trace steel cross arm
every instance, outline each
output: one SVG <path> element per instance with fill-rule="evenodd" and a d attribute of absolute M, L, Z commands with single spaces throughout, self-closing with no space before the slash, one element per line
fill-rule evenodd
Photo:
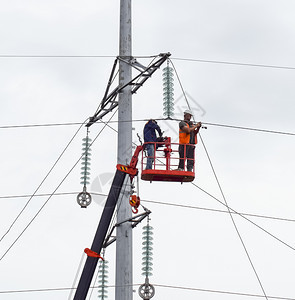
<path fill-rule="evenodd" d="M 130 59 L 132 60 L 127 60 L 121 57 L 118 57 L 119 60 L 131 66 L 141 72 L 142 70 L 143 72 L 146 68 L 145 66 L 137 62 L 138 61 L 134 58 Z"/>
<path fill-rule="evenodd" d="M 105 94 L 94 116 L 90 117 L 89 121 L 85 126 L 89 127 L 104 116 L 106 115 L 119 105 L 116 99 L 117 95 L 126 87 L 132 85 L 131 92 L 132 94 L 137 92 L 138 89 L 144 84 L 147 79 L 151 77 L 154 72 L 168 59 L 171 54 L 169 53 L 162 53 L 158 55 L 161 57 L 155 62 L 149 66 L 145 67 L 139 63 L 133 58 L 130 62 L 122 58 L 118 57 L 114 63 Z M 117 86 L 112 92 L 108 93 L 111 85 L 116 65 L 118 60 L 122 61 L 129 64 L 141 73 L 136 76 L 130 81 L 122 86 Z"/>
<path fill-rule="evenodd" d="M 141 221 L 147 217 L 148 217 L 151 212 L 151 211 L 145 208 L 145 212 L 138 215 L 132 218 L 126 220 L 122 222 L 115 224 L 112 228 L 110 232 L 106 238 L 102 247 L 103 248 L 105 248 L 112 244 L 112 243 L 116 241 L 116 236 L 112 236 L 112 234 L 115 228 L 126 222 L 132 222 L 132 229 L 136 227 Z"/>

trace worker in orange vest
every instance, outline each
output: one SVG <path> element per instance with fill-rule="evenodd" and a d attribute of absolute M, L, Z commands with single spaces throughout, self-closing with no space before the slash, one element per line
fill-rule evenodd
<path fill-rule="evenodd" d="M 179 123 L 179 157 L 180 155 L 178 170 L 180 171 L 184 171 L 185 160 L 187 160 L 187 171 L 193 172 L 194 162 L 194 155 L 195 145 L 197 142 L 197 134 L 201 127 L 201 122 L 194 124 L 190 120 L 193 115 L 190 110 L 184 110 L 184 120 Z"/>

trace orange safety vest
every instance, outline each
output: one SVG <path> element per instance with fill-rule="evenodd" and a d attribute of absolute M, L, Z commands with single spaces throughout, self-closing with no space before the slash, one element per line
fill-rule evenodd
<path fill-rule="evenodd" d="M 180 128 L 179 129 L 179 144 L 189 144 L 190 142 L 190 133 L 187 133 Z M 195 135 L 195 145 L 197 142 L 197 135 Z M 186 127 L 190 128 L 189 127 L 189 126 L 186 122 Z"/>

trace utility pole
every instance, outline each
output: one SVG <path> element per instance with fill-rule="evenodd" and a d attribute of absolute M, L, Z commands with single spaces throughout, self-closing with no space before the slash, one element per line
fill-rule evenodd
<path fill-rule="evenodd" d="M 125 222 L 117 227 L 116 236 L 116 277 L 115 300 L 132 300 L 133 296 L 132 260 L 132 228 L 130 222 Z M 121 164 L 127 164 L 131 161 L 132 153 L 132 99 L 131 86 L 126 86 L 119 95 L 118 114 L 118 151 L 117 162 Z M 128 61 L 131 59 L 132 53 L 131 20 L 131 0 L 120 0 L 120 25 L 119 56 Z M 132 212 L 129 205 L 130 185 L 129 175 L 125 180 L 126 188 L 122 187 L 122 192 L 118 204 L 117 223 L 123 222 L 132 217 Z M 120 61 L 119 70 L 119 85 L 121 86 L 129 82 L 132 78 L 131 66 L 124 62 Z"/>

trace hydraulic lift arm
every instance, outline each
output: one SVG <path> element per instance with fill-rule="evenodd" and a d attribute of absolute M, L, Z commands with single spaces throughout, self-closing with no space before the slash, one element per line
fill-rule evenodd
<path fill-rule="evenodd" d="M 85 253 L 87 254 L 87 258 L 80 278 L 74 298 L 74 300 L 85 300 L 100 256 L 99 256 L 107 234 L 108 229 L 110 225 L 111 221 L 126 175 L 129 174 L 131 180 L 136 176 L 138 171 L 136 167 L 138 160 L 138 156 L 141 150 L 142 150 L 142 146 L 138 146 L 132 158 L 130 165 L 126 166 L 118 164 L 116 172 L 104 207 L 98 227 L 92 244 L 91 249 L 85 249 Z"/>
<path fill-rule="evenodd" d="M 117 169 L 112 184 L 103 212 L 91 247 L 91 250 L 99 254 L 101 251 L 104 240 L 106 235 L 114 212 L 126 175 L 126 173 Z M 98 262 L 99 257 L 88 256 L 85 263 L 80 279 L 74 298 L 74 300 L 82 300 L 86 299 L 87 294 Z"/>

